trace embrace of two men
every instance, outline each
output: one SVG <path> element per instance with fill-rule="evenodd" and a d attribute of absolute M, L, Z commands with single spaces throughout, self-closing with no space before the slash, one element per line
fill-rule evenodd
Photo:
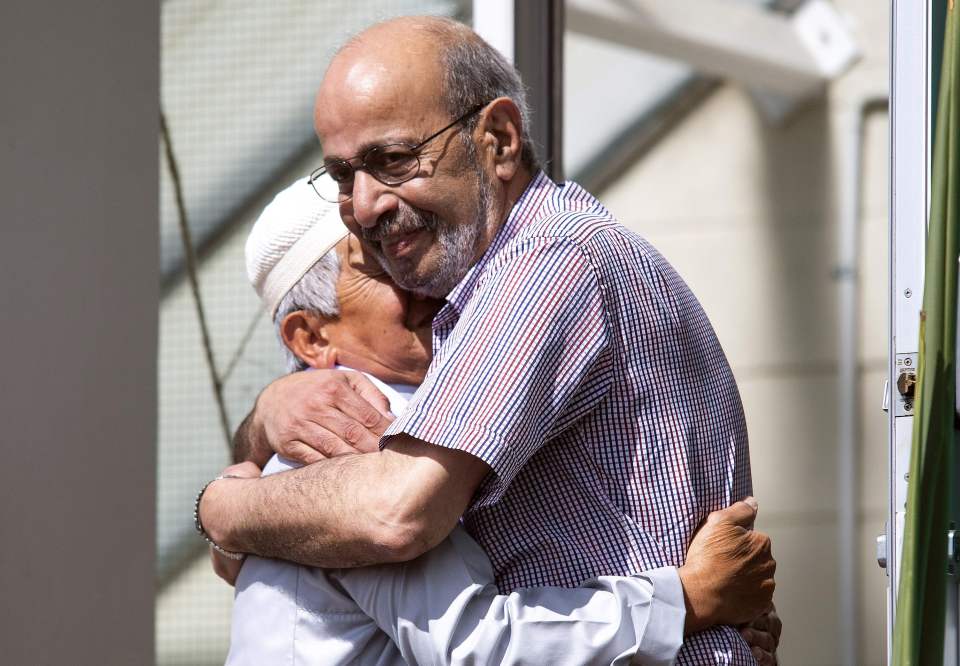
<path fill-rule="evenodd" d="M 353 663 L 651 663 L 730 664 L 774 663 L 780 622 L 770 610 L 774 567 L 768 538 L 750 529 L 754 517 L 746 429 L 736 383 L 706 316 L 684 282 L 647 242 L 618 224 L 598 201 L 574 183 L 555 184 L 540 170 L 530 141 L 523 86 L 512 67 L 471 30 L 450 20 L 417 17 L 377 24 L 350 40 L 332 60 L 316 97 L 315 124 L 326 162 L 311 178 L 317 205 L 336 210 L 352 237 L 326 244 L 283 286 L 287 291 L 324 257 L 337 281 L 333 306 L 266 297 L 284 344 L 308 372 L 295 372 L 267 386 L 237 434 L 238 458 L 249 461 L 207 486 L 198 503 L 198 525 L 223 552 L 252 554 L 240 571 L 236 612 L 257 618 L 253 590 L 282 592 L 285 584 L 256 587 L 256 569 L 268 578 L 282 570 L 311 582 L 333 615 L 370 617 L 365 629 L 318 638 L 314 646 L 348 644 L 342 658 Z M 364 374 L 331 368 L 339 363 L 390 383 L 420 385 L 399 408 Z M 294 663 L 348 663 L 333 654 L 288 647 Z M 305 465 L 257 478 L 273 452 Z M 312 616 L 297 584 L 287 623 Z M 215 566 L 229 580 L 237 575 L 237 563 L 215 552 Z M 231 661 L 244 663 L 235 619 Z M 364 302 L 364 289 L 379 289 L 385 300 Z M 392 323 L 362 312 L 394 313 Z M 432 361 L 417 373 L 417 354 Z M 241 643 L 271 640 L 262 635 L 242 638 Z M 340 225 L 322 214 L 316 225 Z"/>

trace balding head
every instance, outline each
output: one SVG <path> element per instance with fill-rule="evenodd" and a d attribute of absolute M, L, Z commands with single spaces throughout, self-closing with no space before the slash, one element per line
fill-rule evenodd
<path fill-rule="evenodd" d="M 343 74 L 344 67 L 353 69 L 354 83 L 365 81 L 366 85 L 357 86 L 367 100 L 376 89 L 378 84 L 401 88 L 413 94 L 431 94 L 430 98 L 451 118 L 459 117 L 474 107 L 502 97 L 512 100 L 519 110 L 522 122 L 521 133 L 524 165 L 532 172 L 540 168 L 529 132 L 530 117 L 525 88 L 517 72 L 507 60 L 467 25 L 448 18 L 428 16 L 409 16 L 396 18 L 376 24 L 349 39 L 339 50 L 331 63 L 317 99 L 315 112 L 320 115 L 326 107 L 323 96 L 325 88 L 341 93 L 343 80 L 330 75 Z M 416 82 L 384 81 L 389 72 L 405 72 Z M 476 118 L 465 124 L 467 132 L 476 124 Z"/>
<path fill-rule="evenodd" d="M 375 25 L 350 40 L 332 60 L 318 93 L 314 121 L 331 174 L 340 184 L 340 213 L 348 228 L 365 241 L 398 285 L 432 296 L 445 296 L 484 252 L 537 167 L 527 133 L 525 94 L 517 73 L 502 56 L 466 26 L 441 18 L 407 17 Z"/>
<path fill-rule="evenodd" d="M 372 47 L 382 43 L 388 44 L 403 41 L 411 45 L 425 41 L 434 50 L 438 47 L 447 46 L 456 42 L 464 42 L 471 39 L 482 40 L 474 31 L 464 24 L 448 18 L 429 16 L 405 16 L 391 19 L 375 24 L 352 37 L 339 49 L 338 54 L 356 48 Z"/>

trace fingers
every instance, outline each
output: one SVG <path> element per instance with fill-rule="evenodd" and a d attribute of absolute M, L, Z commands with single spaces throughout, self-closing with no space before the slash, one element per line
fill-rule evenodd
<path fill-rule="evenodd" d="M 775 654 L 765 651 L 758 647 L 752 647 L 751 651 L 759 666 L 776 666 L 777 663 Z"/>
<path fill-rule="evenodd" d="M 707 520 L 710 522 L 727 522 L 748 529 L 752 528 L 757 514 L 758 506 L 756 501 L 753 497 L 749 497 L 744 500 L 735 503 L 724 509 L 711 513 Z"/>
<path fill-rule="evenodd" d="M 383 393 L 365 376 L 361 373 L 357 372 L 345 372 L 346 377 L 351 386 L 360 397 L 379 411 L 381 416 L 387 418 L 388 422 L 392 420 L 389 401 Z"/>
<path fill-rule="evenodd" d="M 290 460 L 306 465 L 324 460 L 325 456 L 312 447 L 300 441 L 289 441 L 284 443 L 279 454 Z"/>
<path fill-rule="evenodd" d="M 762 532 L 753 530 L 744 534 L 744 538 L 759 561 L 769 565 L 775 571 L 776 564 L 772 554 L 772 543 L 769 536 Z"/>
<path fill-rule="evenodd" d="M 389 412 L 389 404 L 381 392 L 365 377 L 359 373 L 338 371 L 344 382 L 328 387 L 328 397 L 332 409 L 323 414 L 322 424 L 345 442 L 362 452 L 378 451 L 379 438 L 390 424 L 393 419 Z"/>
<path fill-rule="evenodd" d="M 244 560 L 233 560 L 225 557 L 218 553 L 211 547 L 210 552 L 212 567 L 217 576 L 218 576 L 230 585 L 234 587 Z"/>
<path fill-rule="evenodd" d="M 369 379 L 360 373 L 336 370 L 317 370 L 310 372 L 296 373 L 283 380 L 277 380 L 264 390 L 257 402 L 257 413 L 263 417 L 265 437 L 272 449 L 293 460 L 307 464 L 346 453 L 373 452 L 379 450 L 379 440 L 393 418 L 389 413 L 388 401 Z"/>
<path fill-rule="evenodd" d="M 741 634 L 750 645 L 758 645 L 773 652 L 779 645 L 782 628 L 782 623 L 779 617 L 773 609 L 756 618 L 740 631 Z M 751 640 L 750 636 L 761 636 L 766 637 L 755 641 Z M 772 649 L 769 647 L 772 642 Z"/>
<path fill-rule="evenodd" d="M 376 450 L 379 440 L 362 426 L 342 414 L 335 409 L 324 407 L 307 417 L 298 419 L 284 430 L 277 447 L 279 453 L 291 459 L 306 463 L 313 462 L 322 458 L 330 458 L 338 455 Z M 305 445 L 315 450 L 321 458 L 311 455 L 307 458 L 299 452 L 303 450 L 301 445 Z"/>
<path fill-rule="evenodd" d="M 730 612 L 735 613 L 736 623 L 749 622 L 749 628 L 759 631 L 764 631 L 763 621 L 756 619 L 770 609 L 775 588 L 774 576 L 776 564 L 770 553 L 770 541 L 766 534 L 731 527 L 730 530 L 740 530 L 738 535 L 728 534 L 727 539 L 732 548 L 729 552 L 731 568 L 728 586 L 724 595 L 731 595 L 737 600 Z"/>
<path fill-rule="evenodd" d="M 764 613 L 749 623 L 748 628 L 765 632 L 769 632 L 771 624 L 771 619 L 769 613 Z"/>
<path fill-rule="evenodd" d="M 740 630 L 741 635 L 750 647 L 753 655 L 760 666 L 776 666 L 777 662 L 776 651 L 779 645 L 782 624 L 773 604 L 771 603 L 767 612 L 759 616 L 748 625 Z"/>
<path fill-rule="evenodd" d="M 248 461 L 243 462 L 232 465 L 223 470 L 222 475 L 227 476 L 237 476 L 243 478 L 258 478 L 261 474 L 261 470 L 255 463 Z"/>
<path fill-rule="evenodd" d="M 767 652 L 774 653 L 777 646 L 777 642 L 773 635 L 767 632 L 748 627 L 740 630 L 740 634 L 751 647 L 758 647 Z"/>
<path fill-rule="evenodd" d="M 753 566 L 764 589 L 768 591 L 770 596 L 763 608 L 764 613 L 772 607 L 772 596 L 775 585 L 774 580 L 777 564 L 772 555 L 772 543 L 768 535 L 754 530 L 745 535 L 753 554 Z"/>
<path fill-rule="evenodd" d="M 772 607 L 771 611 L 765 615 L 769 627 L 768 631 L 774 638 L 776 646 L 779 646 L 780 638 L 782 630 L 782 622 L 777 613 L 775 608 Z"/>
<path fill-rule="evenodd" d="M 344 449 L 351 453 L 367 453 L 379 450 L 379 442 L 380 436 L 388 423 L 383 424 L 374 430 L 369 430 L 368 426 L 346 413 L 337 409 L 325 409 L 314 417 L 318 424 L 317 431 L 322 431 L 311 443 L 315 442 L 320 452 L 329 457 L 342 454 Z M 377 413 L 376 419 L 380 425 L 379 421 L 384 418 Z M 344 391 L 351 392 L 349 388 Z"/>

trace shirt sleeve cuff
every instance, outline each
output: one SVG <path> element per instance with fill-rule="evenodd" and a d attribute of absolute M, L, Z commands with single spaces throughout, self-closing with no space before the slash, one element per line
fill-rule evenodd
<path fill-rule="evenodd" d="M 518 456 L 518 448 L 507 445 L 499 435 L 483 428 L 465 424 L 452 425 L 442 429 L 430 426 L 430 421 L 425 419 L 415 408 L 408 408 L 403 414 L 390 424 L 381 437 L 379 444 L 381 451 L 394 436 L 402 434 L 437 446 L 469 453 L 488 465 L 492 471 L 479 486 L 471 502 L 471 510 L 494 504 L 503 496 L 519 469 L 525 464 L 526 460 Z"/>
<path fill-rule="evenodd" d="M 641 576 L 650 580 L 653 586 L 653 591 L 648 622 L 638 647 L 636 663 L 645 664 L 672 664 L 682 644 L 686 610 L 682 585 L 676 567 L 664 567 L 644 572 Z"/>

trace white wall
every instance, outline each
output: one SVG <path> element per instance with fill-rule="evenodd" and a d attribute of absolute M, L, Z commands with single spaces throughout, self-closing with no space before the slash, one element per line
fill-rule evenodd
<path fill-rule="evenodd" d="M 5 664 L 55 665 L 150 664 L 153 659 L 155 417 L 156 413 L 158 38 L 159 9 L 156 2 L 41 3 L 28 0 L 4 0 L 0 5 L 0 221 L 0 401 L 0 626 L 0 660 Z"/>
<path fill-rule="evenodd" d="M 742 392 L 750 433 L 755 489 L 761 505 L 759 527 L 772 535 L 778 564 L 776 602 L 784 622 L 781 664 L 807 666 L 839 663 L 836 530 L 837 324 L 836 284 L 831 275 L 839 251 L 835 243 L 844 121 L 861 91 L 887 89 L 888 5 L 867 0 L 840 0 L 835 4 L 853 16 L 865 58 L 843 78 L 831 85 L 826 98 L 801 111 L 786 127 L 773 128 L 759 115 L 746 92 L 725 85 L 600 196 L 621 220 L 650 239 L 680 271 L 703 303 L 727 352 Z M 886 422 L 880 404 L 886 362 L 887 242 L 887 118 L 882 114 L 867 125 L 862 241 L 860 382 L 861 392 L 859 460 L 862 488 L 859 506 L 860 600 L 862 626 L 859 664 L 884 664 L 885 634 L 885 577 L 874 559 L 874 537 L 883 531 L 886 501 Z"/>

